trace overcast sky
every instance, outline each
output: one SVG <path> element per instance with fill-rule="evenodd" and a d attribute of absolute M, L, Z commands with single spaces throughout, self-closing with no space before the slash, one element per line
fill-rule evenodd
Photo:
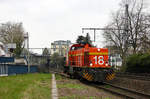
<path fill-rule="evenodd" d="M 30 47 L 34 48 L 37 47 L 50 47 L 51 42 L 55 41 L 56 40 L 70 40 L 74 43 L 78 36 L 82 34 L 81 28 L 92 27 L 104 27 L 110 20 L 111 12 L 115 11 L 119 8 L 119 4 L 120 0 L 0 0 L 0 23 L 3 23 L 8 21 L 17 22 L 22 22 L 26 32 L 29 32 L 30 40 Z M 97 42 L 102 45 L 102 36 L 100 35 L 100 31 L 97 31 Z M 94 34 L 90 31 L 85 31 L 91 33 L 89 34 Z M 93 35 L 91 35 L 92 40 L 93 39 Z"/>

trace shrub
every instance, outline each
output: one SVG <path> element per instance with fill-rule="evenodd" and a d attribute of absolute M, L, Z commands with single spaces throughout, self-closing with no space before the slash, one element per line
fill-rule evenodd
<path fill-rule="evenodd" d="M 128 57 L 126 65 L 126 71 L 125 69 L 126 72 L 137 73 L 150 73 L 150 54 L 146 53 L 147 54 L 134 54 Z"/>

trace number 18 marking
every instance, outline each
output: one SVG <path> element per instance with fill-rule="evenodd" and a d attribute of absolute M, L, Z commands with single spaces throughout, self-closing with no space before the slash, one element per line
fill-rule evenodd
<path fill-rule="evenodd" d="M 95 61 L 95 64 L 103 65 L 104 63 L 104 57 L 102 56 L 96 56 L 94 57 Z"/>

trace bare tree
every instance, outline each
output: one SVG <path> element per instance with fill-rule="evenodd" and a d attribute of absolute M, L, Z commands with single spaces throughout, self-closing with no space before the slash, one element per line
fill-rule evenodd
<path fill-rule="evenodd" d="M 44 48 L 43 53 L 42 51 L 43 58 L 42 60 L 44 61 L 42 61 L 45 65 L 48 61 L 49 58 L 50 60 L 50 50 L 48 48 Z"/>
<path fill-rule="evenodd" d="M 129 41 L 128 43 L 129 39 L 129 35 L 128 35 L 126 30 L 121 30 L 125 27 L 124 24 L 124 20 L 125 22 L 123 15 L 119 10 L 116 15 L 113 16 L 113 22 L 109 24 L 106 28 L 115 28 L 115 30 L 105 30 L 104 33 L 104 38 L 106 39 L 108 46 L 112 46 L 117 49 L 114 50 L 118 50 L 118 51 L 120 55 L 123 60 L 123 65 L 126 57 L 126 56 L 129 46 Z"/>
<path fill-rule="evenodd" d="M 127 55 L 130 54 L 136 53 L 140 51 L 145 45 L 149 44 L 149 35 L 148 35 L 150 27 L 150 21 L 148 13 L 146 13 L 143 11 L 144 7 L 143 0 L 122 0 L 121 7 L 118 12 L 114 14 L 113 17 L 112 22 L 107 25 L 106 27 L 109 28 L 114 28 L 119 30 L 105 30 L 104 32 L 104 36 L 107 41 L 108 41 L 118 49 L 121 56 L 124 62 L 125 60 Z"/>
<path fill-rule="evenodd" d="M 133 0 L 132 2 L 132 6 L 131 3 L 128 7 L 128 4 L 126 4 L 128 12 L 127 10 L 127 19 L 128 23 L 127 21 L 128 29 L 129 31 L 128 32 L 130 36 L 130 39 L 129 40 L 131 45 L 133 49 L 133 53 L 136 53 L 140 51 L 142 46 L 144 45 L 142 44 L 147 42 L 147 41 L 145 42 L 145 40 L 149 40 L 147 39 L 148 37 L 148 33 L 150 28 L 150 24 L 149 19 L 150 18 L 148 14 L 142 11 L 144 8 L 143 0 Z"/>
<path fill-rule="evenodd" d="M 23 43 L 24 39 L 24 30 L 22 24 L 23 23 L 16 23 L 9 22 L 2 24 L 2 26 L 0 28 L 0 34 L 1 40 L 0 38 L 1 42 L 3 42 L 5 44 L 12 43 L 16 43 L 16 48 L 14 52 L 16 55 L 17 56 L 19 56 L 21 53 L 24 47 Z"/>
<path fill-rule="evenodd" d="M 43 56 L 50 56 L 50 52 L 48 48 L 44 48 L 43 52 L 42 53 Z"/>

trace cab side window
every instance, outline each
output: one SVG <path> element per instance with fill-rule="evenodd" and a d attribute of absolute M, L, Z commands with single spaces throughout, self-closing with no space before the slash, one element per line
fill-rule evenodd
<path fill-rule="evenodd" d="M 73 47 L 72 46 L 71 51 L 75 50 L 75 47 Z"/>

